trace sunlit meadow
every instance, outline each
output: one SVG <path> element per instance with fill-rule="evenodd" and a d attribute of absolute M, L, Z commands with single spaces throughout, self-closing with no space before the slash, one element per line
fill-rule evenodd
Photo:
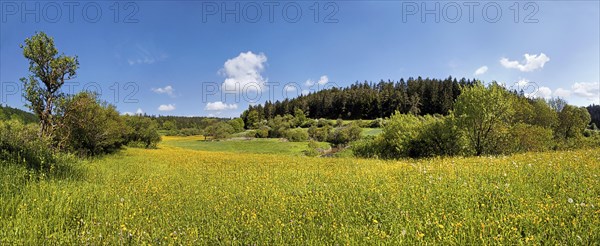
<path fill-rule="evenodd" d="M 335 158 L 316 158 L 297 156 L 197 151 L 170 146 L 169 139 L 156 150 L 129 148 L 115 155 L 77 164 L 68 179 L 57 175 L 45 176 L 12 166 L 1 168 L 0 244 L 11 244 L 273 244 L 411 244 L 421 242 L 452 244 L 598 244 L 600 237 L 600 153 L 597 149 L 566 152 L 525 154 L 506 157 L 454 158 L 413 161 L 387 161 Z"/>

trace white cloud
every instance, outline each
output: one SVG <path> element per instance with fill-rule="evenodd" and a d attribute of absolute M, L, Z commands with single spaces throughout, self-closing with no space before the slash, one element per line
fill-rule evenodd
<path fill-rule="evenodd" d="M 170 96 L 174 96 L 174 91 L 175 91 L 172 86 L 168 85 L 163 88 L 152 88 L 152 91 L 159 94 L 166 94 Z"/>
<path fill-rule="evenodd" d="M 140 108 L 138 108 L 136 112 L 136 114 L 144 114 L 143 110 Z"/>
<path fill-rule="evenodd" d="M 266 79 L 260 74 L 264 71 L 265 63 L 267 62 L 267 58 L 263 53 L 255 54 L 250 51 L 245 53 L 241 53 L 236 57 L 228 60 L 224 63 L 224 67 L 220 71 L 221 74 L 226 77 L 222 85 L 222 90 L 229 92 L 235 91 L 236 93 L 251 91 L 262 91 L 265 87 Z"/>
<path fill-rule="evenodd" d="M 159 111 L 172 111 L 176 109 L 174 104 L 170 104 L 164 105 L 165 104 L 161 105 L 158 108 Z"/>
<path fill-rule="evenodd" d="M 308 87 L 310 87 L 314 85 L 315 83 L 313 80 L 309 79 L 307 81 L 306 79 L 305 85 Z"/>
<path fill-rule="evenodd" d="M 303 95 L 307 95 L 311 92 L 308 90 L 302 90 L 301 94 Z"/>
<path fill-rule="evenodd" d="M 552 96 L 552 92 L 550 88 L 546 87 L 540 87 L 536 92 L 532 93 L 531 97 L 543 98 L 547 99 L 551 97 Z"/>
<path fill-rule="evenodd" d="M 508 68 L 512 68 L 517 69 L 523 72 L 528 72 L 533 71 L 540 68 L 543 68 L 546 62 L 547 62 L 551 59 L 543 53 L 538 54 L 540 55 L 536 55 L 524 54 L 525 60 L 523 64 L 518 61 L 511 61 L 506 58 L 501 58 L 500 62 L 502 66 Z"/>
<path fill-rule="evenodd" d="M 299 89 L 298 85 L 294 84 L 288 84 L 284 86 L 284 90 L 287 92 L 293 92 L 298 90 Z"/>
<path fill-rule="evenodd" d="M 487 66 L 483 66 L 479 68 L 475 71 L 475 73 L 473 74 L 477 75 L 481 75 L 487 72 L 488 71 L 488 67 Z"/>
<path fill-rule="evenodd" d="M 214 111 L 226 110 L 237 109 L 237 104 L 227 104 L 220 101 L 215 101 L 217 102 L 210 102 L 205 106 L 205 110 Z"/>
<path fill-rule="evenodd" d="M 571 91 L 561 88 L 559 88 L 555 90 L 554 95 L 555 96 L 557 97 L 566 98 L 570 97 L 571 93 Z"/>
<path fill-rule="evenodd" d="M 584 82 L 577 82 L 572 85 L 570 90 L 559 88 L 555 91 L 553 95 L 559 97 L 568 98 L 574 95 L 578 97 L 583 98 L 594 103 L 600 100 L 600 82 L 590 82 L 592 83 Z"/>
<path fill-rule="evenodd" d="M 321 76 L 318 82 L 319 85 L 324 85 L 328 83 L 329 81 L 328 76 L 324 75 L 322 76 Z"/>
<path fill-rule="evenodd" d="M 600 84 L 597 82 L 593 83 L 589 83 L 584 82 L 580 83 L 573 83 L 572 88 L 573 94 L 577 95 L 577 96 L 585 98 L 592 101 L 597 100 L 600 96 Z"/>

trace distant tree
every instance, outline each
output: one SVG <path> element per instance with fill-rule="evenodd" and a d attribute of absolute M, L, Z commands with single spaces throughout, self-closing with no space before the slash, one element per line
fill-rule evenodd
<path fill-rule="evenodd" d="M 150 118 L 139 115 L 133 116 L 124 116 L 125 122 L 127 129 L 125 138 L 127 143 L 132 144 L 142 144 L 146 148 L 156 147 L 156 145 L 161 139 L 158 130 L 157 123 Z"/>
<path fill-rule="evenodd" d="M 214 138 L 212 139 L 224 139 L 229 137 L 230 135 L 234 133 L 234 131 L 233 127 L 225 122 L 219 122 L 210 126 L 205 129 L 205 134 Z"/>
<path fill-rule="evenodd" d="M 567 101 L 562 98 L 558 97 L 554 97 L 548 100 L 548 102 L 551 108 L 557 112 L 561 112 L 563 108 L 567 105 L 568 105 Z"/>
<path fill-rule="evenodd" d="M 591 120 L 590 115 L 586 109 L 582 107 L 577 107 L 570 105 L 565 105 L 562 109 L 558 115 L 558 124 L 555 130 L 555 134 L 560 138 L 564 139 L 575 138 L 582 136 L 583 132 L 587 127 Z"/>
<path fill-rule="evenodd" d="M 234 128 L 234 133 L 236 133 L 244 131 L 244 121 L 240 118 L 234 118 L 236 119 L 229 120 L 227 123 L 232 126 L 233 130 Z"/>
<path fill-rule="evenodd" d="M 58 51 L 55 47 L 53 38 L 49 37 L 43 32 L 37 32 L 32 37 L 25 39 L 25 44 L 20 46 L 23 50 L 23 54 L 29 61 L 29 70 L 32 74 L 27 78 L 20 78 L 25 88 L 24 93 L 25 99 L 29 102 L 27 106 L 40 118 L 40 135 L 46 136 L 50 136 L 56 127 L 53 117 L 53 113 L 56 101 L 62 96 L 59 90 L 67 79 L 69 80 L 75 77 L 79 64 L 77 57 L 73 56 L 58 55 Z M 40 85 L 40 81 L 43 86 Z"/>
<path fill-rule="evenodd" d="M 171 120 L 167 120 L 169 121 L 165 121 L 162 125 L 162 129 L 169 131 L 176 131 L 177 129 L 177 127 L 175 121 Z"/>
<path fill-rule="evenodd" d="M 460 128 L 464 131 L 475 154 L 479 156 L 490 151 L 490 147 L 495 145 L 494 141 L 496 141 L 498 136 L 493 133 L 501 126 L 510 122 L 514 114 L 513 102 L 508 92 L 502 87 L 494 83 L 487 88 L 480 83 L 473 86 L 463 88 L 463 91 L 456 101 L 454 113 Z"/>
<path fill-rule="evenodd" d="M 255 129 L 258 127 L 260 120 L 259 114 L 257 110 L 250 110 L 248 114 L 245 122 L 245 126 L 249 129 Z"/>

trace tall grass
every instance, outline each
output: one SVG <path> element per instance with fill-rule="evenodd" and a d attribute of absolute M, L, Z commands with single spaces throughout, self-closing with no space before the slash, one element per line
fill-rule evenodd
<path fill-rule="evenodd" d="M 376 160 L 316 158 L 294 156 L 196 151 L 161 145 L 158 149 L 128 149 L 118 154 L 80 163 L 77 178 L 27 178 L 27 170 L 15 167 L 1 168 L 0 221 L 0 244 L 294 244 L 410 244 L 419 243 L 454 244 L 597 244 L 600 240 L 600 150 L 526 154 L 495 158 L 455 158 L 414 161 L 382 161 Z"/>

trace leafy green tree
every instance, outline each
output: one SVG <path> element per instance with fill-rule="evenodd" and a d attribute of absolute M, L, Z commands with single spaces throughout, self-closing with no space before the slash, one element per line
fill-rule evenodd
<path fill-rule="evenodd" d="M 291 142 L 300 142 L 308 140 L 308 134 L 304 129 L 298 128 L 294 128 L 296 129 L 288 129 L 285 133 L 285 138 Z"/>
<path fill-rule="evenodd" d="M 61 100 L 58 106 L 58 112 L 56 122 L 58 126 L 56 136 L 59 148 L 87 156 L 113 152 L 119 149 L 122 145 L 126 143 L 125 136 L 127 129 L 123 119 L 113 105 L 108 104 L 99 100 L 96 94 L 88 92 L 82 92 L 72 96 L 67 97 Z"/>
<path fill-rule="evenodd" d="M 76 76 L 76 71 L 79 66 L 78 58 L 75 56 L 58 55 L 58 51 L 55 47 L 53 38 L 49 37 L 43 32 L 37 32 L 32 37 L 25 39 L 25 44 L 20 46 L 23 50 L 23 54 L 29 61 L 29 70 L 31 74 L 28 78 L 20 78 L 25 88 L 24 96 L 29 102 L 27 106 L 40 118 L 40 135 L 45 136 L 51 136 L 56 126 L 53 117 L 53 113 L 57 99 L 62 96 L 59 90 L 66 80 L 70 80 Z"/>
<path fill-rule="evenodd" d="M 402 114 L 397 111 L 389 119 L 383 129 L 382 136 L 390 148 L 389 151 L 391 156 L 396 157 L 394 158 L 409 156 L 410 150 L 411 149 L 410 144 L 412 140 L 417 138 L 421 129 L 423 126 L 423 122 L 416 116 L 412 114 Z"/>
<path fill-rule="evenodd" d="M 127 130 L 125 138 L 129 145 L 141 145 L 146 148 L 156 147 L 157 143 L 161 140 L 158 130 L 157 123 L 150 118 L 139 115 L 132 116 L 124 116 L 126 127 L 127 125 Z"/>
<path fill-rule="evenodd" d="M 221 121 L 210 126 L 205 129 L 205 135 L 213 137 L 213 139 L 223 139 L 227 138 L 232 134 L 234 133 L 234 128 L 230 125 L 225 122 Z"/>
<path fill-rule="evenodd" d="M 236 133 L 244 131 L 244 121 L 240 118 L 234 118 L 236 119 L 229 120 L 227 123 L 232 126 L 233 130 L 234 128 L 234 133 Z"/>
<path fill-rule="evenodd" d="M 362 130 L 360 127 L 355 124 L 348 124 L 348 125 L 334 129 L 329 135 L 327 141 L 328 142 L 336 146 L 345 146 L 351 142 L 358 140 L 361 136 Z"/>
<path fill-rule="evenodd" d="M 248 114 L 246 119 L 245 126 L 249 129 L 257 129 L 260 122 L 260 120 L 259 113 L 255 110 L 251 110 Z"/>
<path fill-rule="evenodd" d="M 304 113 L 302 109 L 298 108 L 296 108 L 294 112 L 294 127 L 298 127 L 302 126 L 307 122 L 307 118 Z"/>
<path fill-rule="evenodd" d="M 555 133 L 560 139 L 578 138 L 582 136 L 583 132 L 591 121 L 591 117 L 589 113 L 585 108 L 581 107 L 577 107 L 570 105 L 565 105 L 558 115 L 558 124 Z"/>
<path fill-rule="evenodd" d="M 495 142 L 498 138 L 494 131 L 511 121 L 515 111 L 511 97 L 507 91 L 502 87 L 494 83 L 487 87 L 479 83 L 470 87 L 464 87 L 462 92 L 455 104 L 454 114 L 457 120 L 458 125 L 463 131 L 476 155 L 480 155 L 491 152 Z"/>

